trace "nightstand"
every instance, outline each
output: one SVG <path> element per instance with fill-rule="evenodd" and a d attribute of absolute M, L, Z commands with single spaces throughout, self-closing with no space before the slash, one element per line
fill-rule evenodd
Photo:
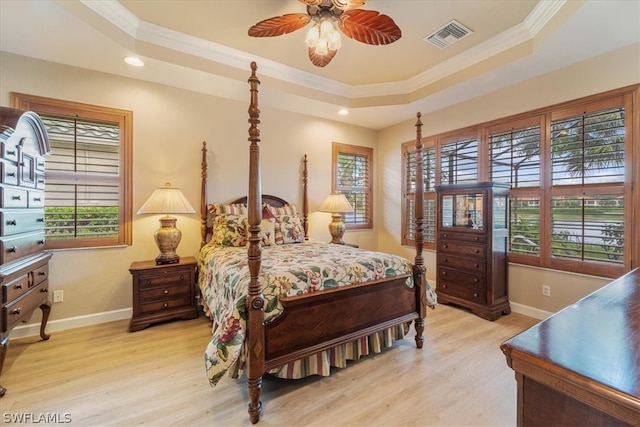
<path fill-rule="evenodd" d="M 197 260 L 193 257 L 182 257 L 178 263 L 171 264 L 157 265 L 154 260 L 132 262 L 129 270 L 132 275 L 133 283 L 133 315 L 130 323 L 129 332 L 141 330 L 153 323 L 179 318 L 186 319 L 193 319 L 198 317 L 195 295 L 195 280 Z"/>

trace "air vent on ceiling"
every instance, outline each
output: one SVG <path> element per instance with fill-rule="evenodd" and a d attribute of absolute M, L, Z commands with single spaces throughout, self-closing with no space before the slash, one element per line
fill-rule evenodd
<path fill-rule="evenodd" d="M 423 39 L 432 44 L 441 49 L 442 49 L 454 43 L 472 33 L 472 31 L 456 20 L 453 20 L 428 36 Z"/>

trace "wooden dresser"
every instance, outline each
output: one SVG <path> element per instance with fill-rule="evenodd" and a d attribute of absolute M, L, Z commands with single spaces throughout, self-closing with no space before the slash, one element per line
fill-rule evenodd
<path fill-rule="evenodd" d="M 438 202 L 437 223 L 437 277 L 436 286 L 439 303 L 453 303 L 466 307 L 485 319 L 494 320 L 510 312 L 507 288 L 508 193 L 509 185 L 490 182 L 436 186 Z"/>
<path fill-rule="evenodd" d="M 607 285 L 502 344 L 501 348 L 507 359 L 507 363 L 515 372 L 517 383 L 517 426 L 569 425 L 584 426 L 640 426 L 640 267 Z"/>
<path fill-rule="evenodd" d="M 44 125 L 35 113 L 0 106 L 0 274 L 1 296 L 0 335 L 0 374 L 3 367 L 11 330 L 20 323 L 29 319 L 33 312 L 39 307 L 42 311 L 40 335 L 44 341 L 49 338 L 45 330 L 51 307 L 48 296 L 48 264 L 51 254 L 44 251 L 44 185 L 45 167 L 44 156 L 50 153 L 50 146 Z M 7 391 L 0 386 L 0 397 Z"/>

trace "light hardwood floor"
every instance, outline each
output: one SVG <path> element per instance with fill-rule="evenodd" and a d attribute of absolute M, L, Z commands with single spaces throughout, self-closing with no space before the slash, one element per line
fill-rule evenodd
<path fill-rule="evenodd" d="M 10 341 L 1 384 L 9 390 L 0 401 L 1 424 L 14 414 L 59 414 L 62 420 L 67 413 L 73 426 L 248 426 L 246 379 L 225 378 L 214 389 L 209 386 L 204 369 L 203 353 L 210 334 L 210 325 L 204 317 L 193 320 L 159 324 L 135 333 L 127 333 L 128 321 L 121 321 L 54 333 L 48 342 L 35 337 Z M 464 425 L 515 426 L 516 386 L 513 371 L 507 366 L 499 344 L 538 321 L 513 312 L 491 323 L 459 308 L 441 305 L 435 310 L 429 310 L 425 330 L 425 344 L 423 350 L 416 350 L 412 329 L 409 336 L 381 354 L 369 356 L 343 369 L 336 369 L 330 377 L 288 381 L 265 377 L 262 398 L 264 410 L 259 426 L 460 426 Z"/>

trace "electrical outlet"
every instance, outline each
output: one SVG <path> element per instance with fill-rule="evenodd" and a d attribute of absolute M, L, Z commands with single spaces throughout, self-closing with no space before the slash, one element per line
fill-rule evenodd
<path fill-rule="evenodd" d="M 542 295 L 548 297 L 552 296 L 551 295 L 551 290 L 549 285 L 542 285 Z"/>
<path fill-rule="evenodd" d="M 54 303 L 63 302 L 63 290 L 57 290 L 53 292 L 53 301 Z"/>

